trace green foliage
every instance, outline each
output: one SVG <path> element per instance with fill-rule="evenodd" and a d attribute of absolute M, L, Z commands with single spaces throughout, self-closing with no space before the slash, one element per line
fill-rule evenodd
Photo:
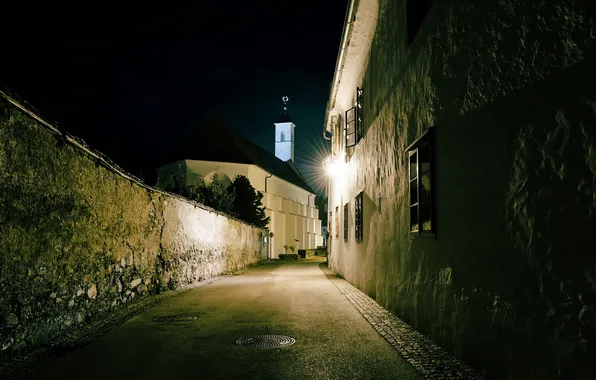
<path fill-rule="evenodd" d="M 288 247 L 292 253 L 293 252 L 295 251 L 295 246 L 294 247 L 293 245 Z"/>
<path fill-rule="evenodd" d="M 259 227 L 264 228 L 268 225 L 270 218 L 265 215 L 265 208 L 262 204 L 263 193 L 255 189 L 250 183 L 247 177 L 239 175 L 230 186 L 226 186 L 218 180 L 218 174 L 214 175 L 212 182 L 208 186 L 202 178 L 190 185 L 186 185 L 182 176 L 174 174 L 170 185 L 163 189 L 178 194 L 195 201 Z"/>
<path fill-rule="evenodd" d="M 206 184 L 204 180 L 200 178 L 193 183 L 187 186 L 181 176 L 173 174 L 172 183 L 164 188 L 167 191 L 173 192 L 227 214 L 236 216 L 234 209 L 234 203 L 235 195 L 234 190 L 231 186 L 227 187 L 219 181 L 219 176 L 215 174 L 210 184 Z"/>
<path fill-rule="evenodd" d="M 254 188 L 246 176 L 239 175 L 235 179 L 231 186 L 234 190 L 236 196 L 234 200 L 234 207 L 233 209 L 238 218 L 259 227 L 264 228 L 268 225 L 270 218 L 265 215 L 265 208 L 262 204 L 263 193 Z"/>
<path fill-rule="evenodd" d="M 292 259 L 297 260 L 299 257 L 299 255 L 294 253 L 290 254 L 280 254 L 279 257 L 281 259 Z"/>
<path fill-rule="evenodd" d="M 287 245 L 282 246 L 284 247 L 285 251 L 286 255 L 289 247 L 288 245 Z"/>

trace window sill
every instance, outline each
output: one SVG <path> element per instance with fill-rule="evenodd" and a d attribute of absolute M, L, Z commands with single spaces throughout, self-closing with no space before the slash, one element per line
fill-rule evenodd
<path fill-rule="evenodd" d="M 420 233 L 419 231 L 414 231 L 416 232 L 410 232 L 410 239 L 413 240 L 417 239 L 418 238 L 429 238 L 431 237 L 436 240 L 436 233 L 434 232 L 424 232 Z"/>

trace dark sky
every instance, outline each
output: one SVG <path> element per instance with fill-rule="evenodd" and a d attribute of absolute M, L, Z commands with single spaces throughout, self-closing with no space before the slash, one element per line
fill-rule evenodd
<path fill-rule="evenodd" d="M 290 97 L 289 113 L 297 126 L 296 155 L 297 164 L 308 178 L 314 174 L 311 165 L 320 164 L 312 155 L 325 146 L 321 133 L 325 109 L 340 41 L 347 0 L 265 1 L 201 1 L 178 3 L 168 1 L 135 3 L 123 1 L 110 5 L 105 1 L 92 6 L 87 2 L 69 3 L 8 1 L 1 4 L 3 37 L 0 82 L 36 107 L 45 118 L 58 123 L 59 128 L 80 137 L 133 174 L 155 167 L 163 153 L 205 118 L 215 117 L 268 150 L 274 153 L 274 122 L 282 110 L 281 97 L 286 94 Z"/>

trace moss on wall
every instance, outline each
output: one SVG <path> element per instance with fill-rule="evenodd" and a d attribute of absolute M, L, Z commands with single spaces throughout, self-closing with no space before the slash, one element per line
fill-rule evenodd
<path fill-rule="evenodd" d="M 414 43 L 408 48 L 405 39 L 405 1 L 382 1 L 375 35 L 364 78 L 366 135 L 350 158 L 347 182 L 331 184 L 342 189 L 340 198 L 330 198 L 330 207 L 341 206 L 363 190 L 373 204 L 364 204 L 372 210 L 377 199 L 383 199 L 382 212 L 365 213 L 365 240 L 363 244 L 332 238 L 329 262 L 334 270 L 420 330 L 433 336 L 462 358 L 500 378 L 593 378 L 596 374 L 593 358 L 596 353 L 596 259 L 592 235 L 596 228 L 596 163 L 596 85 L 593 74 L 596 29 L 592 6 L 586 1 L 565 0 L 553 5 L 545 1 L 506 0 L 481 3 L 436 1 Z M 406 147 L 431 126 L 436 127 L 436 237 L 412 238 L 409 233 L 409 197 Z"/>
<path fill-rule="evenodd" d="M 3 354 L 33 347 L 68 329 L 93 320 L 134 299 L 234 271 L 259 260 L 263 254 L 262 231 L 190 203 L 146 188 L 107 169 L 81 150 L 59 138 L 3 99 L 0 110 L 0 349 Z"/>

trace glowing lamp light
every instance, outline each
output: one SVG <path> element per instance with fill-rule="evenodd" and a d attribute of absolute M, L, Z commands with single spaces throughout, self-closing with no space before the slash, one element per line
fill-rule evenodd
<path fill-rule="evenodd" d="M 332 156 L 328 156 L 323 162 L 323 166 L 328 176 L 333 177 L 343 174 L 345 170 L 345 166 L 344 157 L 340 156 L 335 159 L 332 158 Z"/>
<path fill-rule="evenodd" d="M 337 163 L 333 162 L 329 162 L 326 166 L 325 168 L 328 176 L 333 177 L 337 172 Z"/>

